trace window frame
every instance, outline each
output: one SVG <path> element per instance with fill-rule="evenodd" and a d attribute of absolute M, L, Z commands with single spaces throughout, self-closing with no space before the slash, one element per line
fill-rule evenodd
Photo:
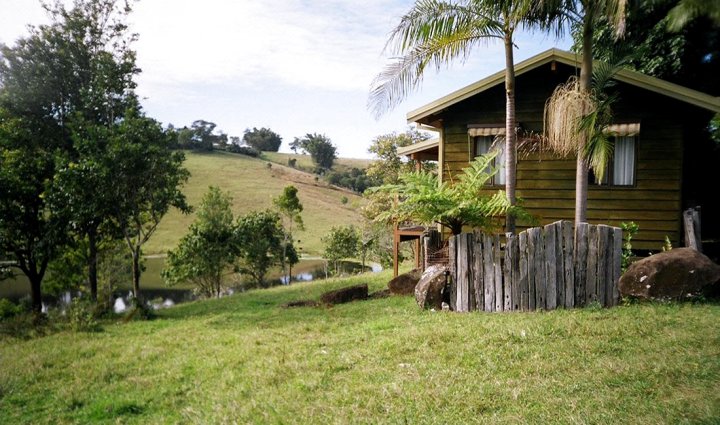
<path fill-rule="evenodd" d="M 501 151 L 505 148 L 502 146 L 496 145 L 496 143 L 500 138 L 504 139 L 504 135 L 499 134 L 497 135 L 485 135 L 471 136 L 472 144 L 472 156 L 471 160 L 483 154 L 478 154 L 478 139 L 481 138 L 489 139 L 489 144 L 488 153 L 492 150 L 493 146 L 498 147 Z M 496 180 L 497 172 L 489 180 L 485 185 L 489 187 L 505 187 L 506 183 L 497 183 Z M 494 158 L 492 163 L 492 167 L 497 169 L 496 161 L 498 157 Z"/>

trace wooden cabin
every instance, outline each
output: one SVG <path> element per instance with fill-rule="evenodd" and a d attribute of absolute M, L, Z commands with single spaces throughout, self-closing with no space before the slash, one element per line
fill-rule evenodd
<path fill-rule="evenodd" d="M 635 249 L 659 251 L 667 235 L 675 246 L 682 246 L 682 212 L 685 208 L 701 206 L 703 219 L 702 238 L 720 238 L 718 200 L 720 191 L 713 185 L 720 161 L 717 148 L 710 140 L 705 129 L 713 114 L 720 112 L 720 98 L 629 70 L 621 70 L 615 75 L 616 84 L 611 88 L 619 97 L 613 108 L 615 151 L 604 182 L 597 184 L 593 178 L 589 185 L 587 218 L 590 223 L 619 226 L 623 222 L 635 221 L 641 229 L 632 242 Z M 518 154 L 517 173 L 517 196 L 524 200 L 524 206 L 543 224 L 574 217 L 576 158 L 561 158 L 543 149 L 538 136 L 543 134 L 544 105 L 554 89 L 574 75 L 579 75 L 580 56 L 552 48 L 516 65 L 516 110 L 519 140 L 525 145 Z M 461 171 L 473 157 L 503 143 L 494 144 L 505 132 L 504 70 L 488 77 L 408 113 L 408 121 L 438 132 L 438 139 L 399 149 L 399 153 L 414 159 L 437 159 L 444 178 Z M 495 191 L 505 187 L 501 169 L 487 189 Z"/>

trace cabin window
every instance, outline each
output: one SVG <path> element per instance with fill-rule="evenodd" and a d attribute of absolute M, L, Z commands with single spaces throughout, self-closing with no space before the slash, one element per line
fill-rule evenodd
<path fill-rule="evenodd" d="M 486 154 L 492 150 L 496 150 L 499 151 L 496 157 L 495 157 L 492 165 L 497 171 L 487 184 L 495 185 L 504 185 L 506 179 L 505 170 L 506 166 L 505 161 L 504 145 L 501 143 L 496 143 L 494 147 L 493 144 L 495 138 L 494 136 L 477 136 L 475 139 L 475 157 Z"/>
<path fill-rule="evenodd" d="M 603 180 L 598 182 L 593 172 L 590 173 L 591 182 L 602 185 L 623 186 L 633 186 L 635 182 L 636 144 L 636 136 L 616 136 L 614 139 L 614 150 L 613 157 L 604 174 Z"/>

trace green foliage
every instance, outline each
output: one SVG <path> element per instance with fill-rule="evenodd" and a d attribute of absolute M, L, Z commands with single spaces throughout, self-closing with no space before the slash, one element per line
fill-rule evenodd
<path fill-rule="evenodd" d="M 180 130 L 170 126 L 167 131 L 170 142 L 169 147 L 174 148 L 185 149 L 208 152 L 212 151 L 216 148 L 224 149 L 228 149 L 228 135 L 224 133 L 215 134 L 215 130 L 218 124 L 203 120 L 197 120 L 192 123 L 190 128 L 184 127 Z"/>
<path fill-rule="evenodd" d="M 666 235 L 664 241 L 663 248 L 662 246 L 662 251 L 665 252 L 669 251 L 673 249 L 672 243 L 669 237 L 669 236 Z"/>
<path fill-rule="evenodd" d="M 333 262 L 336 275 L 339 270 L 339 261 L 346 258 L 351 258 L 357 255 L 360 242 L 360 236 L 357 228 L 353 225 L 333 227 L 322 239 L 325 246 L 323 257 Z"/>
<path fill-rule="evenodd" d="M 243 138 L 244 142 L 251 147 L 259 151 L 264 151 L 277 152 L 282 143 L 282 137 L 268 128 L 262 128 L 258 129 L 254 127 L 252 130 L 248 129 L 245 130 Z"/>
<path fill-rule="evenodd" d="M 252 157 L 260 157 L 261 152 L 254 148 L 246 146 L 240 146 L 236 144 L 231 144 L 226 147 L 227 152 L 235 153 Z"/>
<path fill-rule="evenodd" d="M 340 200 L 343 205 L 346 205 L 348 202 L 348 198 L 346 196 L 342 196 Z"/>
<path fill-rule="evenodd" d="M 223 277 L 235 262 L 238 251 L 231 207 L 232 199 L 229 193 L 223 193 L 219 188 L 211 186 L 205 195 L 198 209 L 196 220 L 191 225 L 189 231 L 180 241 L 177 248 L 168 252 L 165 268 L 162 272 L 163 278 L 168 285 L 173 285 L 189 281 L 195 285 L 199 293 L 206 297 L 219 297 L 223 288 Z"/>
<path fill-rule="evenodd" d="M 424 141 L 430 138 L 429 134 L 410 129 L 403 133 L 391 133 L 378 136 L 371 142 L 368 152 L 374 155 L 378 159 L 371 163 L 367 170 L 367 175 L 376 180 L 380 184 L 398 184 L 400 173 L 412 172 L 414 169 L 414 164 L 400 157 L 397 152 L 397 148 L 407 146 Z M 424 163 L 424 167 L 429 167 L 429 163 Z M 431 171 L 431 168 L 426 168 L 427 171 Z"/>
<path fill-rule="evenodd" d="M 0 320 L 4 320 L 15 316 L 23 312 L 23 310 L 21 306 L 14 303 L 8 299 L 4 298 L 0 298 Z"/>
<path fill-rule="evenodd" d="M 242 216 L 238 219 L 235 231 L 239 250 L 239 260 L 236 267 L 237 271 L 250 277 L 252 280 L 249 286 L 268 287 L 265 277 L 270 267 L 282 264 L 284 234 L 279 213 L 269 211 L 253 212 Z"/>
<path fill-rule="evenodd" d="M 517 217 L 530 218 L 522 207 L 510 205 L 502 190 L 492 195 L 483 194 L 485 185 L 496 171 L 491 165 L 496 153 L 492 153 L 475 158 L 457 179 L 454 184 L 447 180 L 439 183 L 436 174 L 422 171 L 400 174 L 400 184 L 382 186 L 376 189 L 378 192 L 399 195 L 399 203 L 391 206 L 385 211 L 380 211 L 374 219 L 379 222 L 396 221 L 416 221 L 427 224 L 438 223 L 448 228 L 454 234 L 461 234 L 463 226 L 471 226 L 490 231 L 498 226 L 494 219 L 507 213 L 513 214 Z"/>
<path fill-rule="evenodd" d="M 358 193 L 363 193 L 368 188 L 377 185 L 377 180 L 368 176 L 365 170 L 354 167 L 348 170 L 336 171 L 329 172 L 326 177 L 326 179 L 330 184 L 350 189 Z"/>
<path fill-rule="evenodd" d="M 71 302 L 66 311 L 68 324 L 73 331 L 78 332 L 95 332 L 101 329 L 99 323 L 95 317 L 95 306 L 93 302 L 82 297 L 76 297 Z"/>
<path fill-rule="evenodd" d="M 191 211 L 180 188 L 189 178 L 189 172 L 183 167 L 184 156 L 181 152 L 169 150 L 169 141 L 156 121 L 146 117 L 137 111 L 129 111 L 125 119 L 119 126 L 109 146 L 109 155 L 112 159 L 114 182 L 113 189 L 115 202 L 113 216 L 114 220 L 123 234 L 133 260 L 133 290 L 136 297 L 140 297 L 140 269 L 139 265 L 142 247 L 154 233 L 161 220 L 172 206 L 184 212 Z"/>
<path fill-rule="evenodd" d="M 314 133 L 313 134 L 307 133 L 303 139 L 296 138 L 292 145 L 295 149 L 299 149 L 310 154 L 314 162 L 320 169 L 319 171 L 327 170 L 332 168 L 334 162 L 337 157 L 337 148 L 333 145 L 331 141 L 327 136 Z"/>
<path fill-rule="evenodd" d="M 636 223 L 632 222 L 625 222 L 621 223 L 621 228 L 623 231 L 623 241 L 622 252 L 621 271 L 624 273 L 633 261 L 634 254 L 632 250 L 632 245 L 631 241 L 634 236 L 639 231 L 639 227 Z"/>

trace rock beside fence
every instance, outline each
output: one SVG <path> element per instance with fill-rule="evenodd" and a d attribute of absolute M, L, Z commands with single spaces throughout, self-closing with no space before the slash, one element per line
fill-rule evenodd
<path fill-rule="evenodd" d="M 399 275 L 388 282 L 388 287 L 391 294 L 396 295 L 413 295 L 416 286 L 422 275 L 422 271 L 419 269 L 414 269 L 409 272 Z"/>
<path fill-rule="evenodd" d="M 339 304 L 359 300 L 364 300 L 368 298 L 368 284 L 361 284 L 324 293 L 320 298 L 320 301 L 325 304 Z"/>
<path fill-rule="evenodd" d="M 446 282 L 446 275 L 447 267 L 439 265 L 434 265 L 427 268 L 422 275 L 414 290 L 416 301 L 420 308 L 434 308 L 438 310 L 442 309 L 443 296 L 443 292 Z"/>
<path fill-rule="evenodd" d="M 662 252 L 634 262 L 621 277 L 619 283 L 619 288 L 621 295 L 645 299 L 670 299 L 679 300 L 689 297 L 717 292 L 720 278 L 720 266 L 714 263 L 706 256 L 692 248 L 676 248 L 666 252 Z"/>

